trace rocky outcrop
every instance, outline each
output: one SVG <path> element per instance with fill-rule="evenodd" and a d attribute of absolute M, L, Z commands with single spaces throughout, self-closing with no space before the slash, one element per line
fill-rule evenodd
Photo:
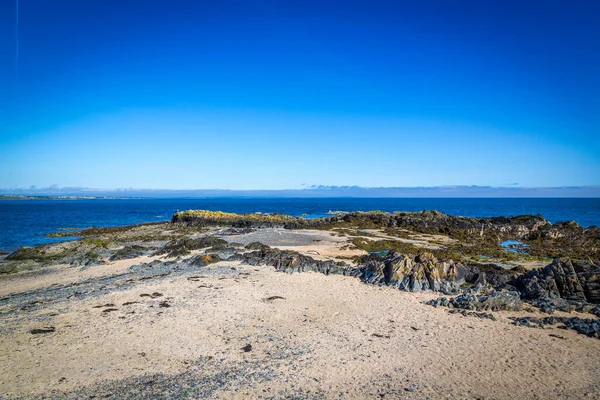
<path fill-rule="evenodd" d="M 600 263 L 594 264 L 590 260 L 582 261 L 576 261 L 572 261 L 573 266 L 583 290 L 583 294 L 588 302 L 594 304 L 600 304 Z"/>
<path fill-rule="evenodd" d="M 188 255 L 191 251 L 206 248 L 211 248 L 215 250 L 221 250 L 227 247 L 228 242 L 222 239 L 211 236 L 207 236 L 199 238 L 192 238 L 186 237 L 170 241 L 156 252 L 155 255 L 161 255 L 165 254 L 169 257 L 176 257 Z"/>
<path fill-rule="evenodd" d="M 456 291 L 461 284 L 465 282 L 465 278 L 470 272 L 461 265 L 450 262 L 440 262 L 428 252 L 417 255 L 407 255 L 393 252 L 381 260 L 376 258 L 368 261 L 362 269 L 361 280 L 366 283 L 392 286 L 406 291 L 417 292 L 422 290 L 443 291 L 447 292 Z"/>
<path fill-rule="evenodd" d="M 203 210 L 190 210 L 173 214 L 172 223 L 203 226 L 228 225 L 234 227 L 264 227 L 283 226 L 287 228 L 321 228 L 352 225 L 363 227 L 400 227 L 423 233 L 439 233 L 448 234 L 461 232 L 457 236 L 469 235 L 482 236 L 491 232 L 500 237 L 521 238 L 543 227 L 551 224 L 540 215 L 526 215 L 511 217 L 473 218 L 449 215 L 436 211 L 409 212 L 389 213 L 376 211 L 372 212 L 362 212 L 340 213 L 330 217 L 324 218 L 307 219 L 279 214 L 241 214 L 218 212 Z"/>
<path fill-rule="evenodd" d="M 110 261 L 114 261 L 121 260 L 136 258 L 145 255 L 148 251 L 148 249 L 142 246 L 136 245 L 126 246 L 118 251 L 110 257 Z"/>
<path fill-rule="evenodd" d="M 407 228 L 425 233 L 435 233 L 454 234 L 454 236 L 470 235 L 471 236 L 483 236 L 491 233 L 499 237 L 521 238 L 543 226 L 551 224 L 540 215 L 525 215 L 510 217 L 472 218 L 457 216 L 453 216 L 435 211 L 424 211 L 416 213 L 394 213 L 390 222 L 392 226 Z"/>
<path fill-rule="evenodd" d="M 596 227 L 583 228 L 574 222 L 560 222 L 552 224 L 540 215 L 525 215 L 504 217 L 474 218 L 448 215 L 437 211 L 405 212 L 386 213 L 380 211 L 341 213 L 325 218 L 308 219 L 280 214 L 240 214 L 217 212 L 202 210 L 190 210 L 176 213 L 172 219 L 172 223 L 196 226 L 227 226 L 239 229 L 249 229 L 265 227 L 282 227 L 290 229 L 326 229 L 350 227 L 363 229 L 368 228 L 406 230 L 417 233 L 432 234 L 442 234 L 469 244 L 453 254 L 472 251 L 476 254 L 487 254 L 491 251 L 498 253 L 500 250 L 498 246 L 503 240 L 517 240 L 523 242 L 522 250 L 528 254 L 540 257 L 564 257 L 581 258 L 585 257 L 600 258 L 600 229 Z"/>
<path fill-rule="evenodd" d="M 549 301 L 553 299 L 562 299 L 579 303 L 579 302 L 600 303 L 600 265 L 588 261 L 572 261 L 566 257 L 562 259 L 556 259 L 550 264 L 543 268 L 532 270 L 518 277 L 509 283 L 520 291 L 525 299 L 540 302 Z"/>
<path fill-rule="evenodd" d="M 492 264 L 481 264 L 465 265 L 451 261 L 441 261 L 434 257 L 431 253 L 425 252 L 415 255 L 409 255 L 393 252 L 383 257 L 372 255 L 363 258 L 364 265 L 361 269 L 361 279 L 364 283 L 385 285 L 395 287 L 405 291 L 416 292 L 424 290 L 439 291 L 449 293 L 456 292 L 465 284 L 478 286 L 499 285 L 508 282 L 516 277 L 517 273 Z"/>
<path fill-rule="evenodd" d="M 82 255 L 78 255 L 73 257 L 70 263 L 71 266 L 75 266 L 84 267 L 84 268 L 106 264 L 106 262 L 100 254 L 91 251 Z"/>
<path fill-rule="evenodd" d="M 302 218 L 279 214 L 264 214 L 260 213 L 246 214 L 227 213 L 227 212 L 203 210 L 189 210 L 175 213 L 172 218 L 171 222 L 177 224 L 183 224 L 195 226 L 230 226 L 236 228 L 256 228 L 279 227 L 284 226 L 292 228 L 296 228 L 308 226 L 308 221 Z"/>
<path fill-rule="evenodd" d="M 568 222 L 558 222 L 552 225 L 543 226 L 536 230 L 532 231 L 522 239 L 530 244 L 528 253 L 538 256 L 563 257 L 569 257 L 577 259 L 583 259 L 590 257 L 596 260 L 600 259 L 600 228 L 595 226 L 584 228 L 573 221 Z"/>
<path fill-rule="evenodd" d="M 274 249 L 268 246 L 262 245 L 262 249 L 233 256 L 231 259 L 241 260 L 246 263 L 252 265 L 267 265 L 275 267 L 276 270 L 287 273 L 304 272 L 319 272 L 327 275 L 332 274 L 355 275 L 357 271 L 343 262 L 335 262 L 331 260 L 324 261 L 316 260 L 311 257 L 304 255 L 294 251 Z M 260 247 L 258 244 L 253 244 L 253 248 Z"/>

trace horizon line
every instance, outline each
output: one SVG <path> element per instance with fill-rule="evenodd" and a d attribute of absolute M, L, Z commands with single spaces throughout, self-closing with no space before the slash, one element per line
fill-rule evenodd
<path fill-rule="evenodd" d="M 402 187 L 377 187 L 313 185 L 298 189 L 160 189 L 126 188 L 103 189 L 84 187 L 64 187 L 52 186 L 44 188 L 32 187 L 24 188 L 0 189 L 0 196 L 36 196 L 111 197 L 130 198 L 159 197 L 290 197 L 371 197 L 375 198 L 408 197 L 472 197 L 522 197 L 593 198 L 600 197 L 600 185 L 570 186 L 495 186 L 461 185 Z"/>

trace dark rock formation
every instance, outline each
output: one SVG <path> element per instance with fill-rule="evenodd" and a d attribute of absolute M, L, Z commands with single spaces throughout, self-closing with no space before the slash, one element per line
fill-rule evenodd
<path fill-rule="evenodd" d="M 227 247 L 227 241 L 213 236 L 207 236 L 195 239 L 186 237 L 170 241 L 155 253 L 157 255 L 167 254 L 168 257 L 175 257 L 188 255 L 191 251 L 204 248 L 223 249 Z"/>
<path fill-rule="evenodd" d="M 480 311 L 520 311 L 523 305 L 519 293 L 512 291 L 494 291 L 487 295 L 470 292 L 463 293 L 460 295 L 449 299 L 445 297 L 434 299 L 425 303 L 434 307 L 443 306 L 455 309 L 473 310 Z"/>
<path fill-rule="evenodd" d="M 507 239 L 523 241 L 522 251 L 532 255 L 556 257 L 568 256 L 575 258 L 589 257 L 600 259 L 600 227 L 583 228 L 574 222 L 560 222 L 553 225 L 540 215 L 526 215 L 505 217 L 473 218 L 449 215 L 435 211 L 384 213 L 378 211 L 343 213 L 325 218 L 307 219 L 278 214 L 239 214 L 215 212 L 200 210 L 191 210 L 177 213 L 172 217 L 172 223 L 196 226 L 212 226 L 253 227 L 253 228 L 278 226 L 290 229 L 302 229 L 309 228 L 327 229 L 340 227 L 376 228 L 393 229 L 398 228 L 418 233 L 447 235 L 452 238 L 478 246 L 470 250 L 477 251 L 477 247 L 497 250 L 500 242 Z"/>
<path fill-rule="evenodd" d="M 600 263 L 595 264 L 590 260 L 581 261 L 575 260 L 572 263 L 578 279 L 583 289 L 583 293 L 588 303 L 600 304 Z"/>
<path fill-rule="evenodd" d="M 556 259 L 550 264 L 543 268 L 532 270 L 514 279 L 510 284 L 518 289 L 525 299 L 539 303 L 550 303 L 554 300 L 561 299 L 576 303 L 586 302 L 600 304 L 600 265 L 588 261 L 572 261 L 567 258 L 563 259 Z"/>
<path fill-rule="evenodd" d="M 241 260 L 250 265 L 269 265 L 275 267 L 276 270 L 288 273 L 313 271 L 323 273 L 327 275 L 332 274 L 352 275 L 356 274 L 355 270 L 343 262 L 335 262 L 331 260 L 325 261 L 316 260 L 311 257 L 303 255 L 295 251 L 281 250 L 262 245 L 263 246 L 260 250 L 236 255 L 232 259 Z M 257 244 L 252 247 L 259 247 Z"/>
<path fill-rule="evenodd" d="M 31 329 L 30 332 L 32 334 L 37 334 L 54 333 L 56 330 L 56 328 L 52 326 L 48 326 L 48 327 L 39 328 Z"/>
<path fill-rule="evenodd" d="M 142 246 L 136 245 L 126 246 L 118 251 L 110 257 L 110 261 L 129 259 L 136 258 L 146 254 L 148 251 L 148 249 Z"/>
<path fill-rule="evenodd" d="M 484 236 L 489 231 L 493 231 L 498 236 L 504 237 L 521 238 L 537 230 L 541 227 L 551 224 L 540 215 L 526 215 L 511 217 L 473 218 L 452 216 L 436 211 L 388 213 L 376 211 L 372 212 L 360 212 L 344 213 L 325 218 L 307 219 L 278 214 L 239 214 L 215 212 L 204 210 L 192 210 L 173 214 L 172 223 L 179 223 L 204 226 L 227 225 L 234 227 L 262 227 L 283 226 L 287 228 L 318 228 L 352 225 L 363 227 L 400 227 L 423 233 L 438 233 L 447 234 L 459 231 L 480 236 Z"/>
<path fill-rule="evenodd" d="M 460 314 L 466 317 L 474 317 L 482 319 L 489 319 L 495 321 L 496 321 L 496 319 L 494 315 L 490 313 L 480 312 L 469 311 L 462 309 L 463 310 L 457 309 L 451 309 L 447 311 L 451 314 Z"/>
<path fill-rule="evenodd" d="M 543 226 L 536 230 L 532 231 L 522 238 L 530 244 L 529 253 L 537 256 L 541 255 L 553 257 L 563 257 L 567 256 L 579 259 L 590 257 L 596 260 L 600 259 L 600 228 L 595 226 L 584 228 L 573 221 L 569 222 L 558 222 L 552 225 Z"/>
<path fill-rule="evenodd" d="M 409 255 L 392 252 L 383 257 L 376 255 L 364 256 L 361 262 L 365 264 L 361 269 L 361 280 L 366 283 L 375 284 L 381 284 L 396 287 L 402 290 L 417 292 L 423 290 L 441 291 L 448 293 L 456 292 L 465 284 L 485 286 L 489 283 L 493 285 L 503 284 L 517 277 L 516 271 L 507 270 L 494 264 L 481 264 L 465 265 L 451 261 L 441 261 L 434 257 L 431 253 L 425 252 L 415 255 Z"/>
<path fill-rule="evenodd" d="M 202 267 L 207 265 L 221 261 L 221 259 L 218 255 L 214 254 L 205 254 L 203 255 L 199 255 L 194 257 L 189 260 L 190 265 Z"/>
<path fill-rule="evenodd" d="M 519 326 L 534 327 L 543 328 L 544 326 L 549 325 L 563 324 L 562 328 L 571 329 L 590 337 L 600 338 L 600 320 L 596 319 L 573 317 L 547 317 L 543 318 L 523 317 L 521 318 L 510 318 L 513 320 L 512 324 Z"/>
<path fill-rule="evenodd" d="M 70 262 L 70 266 L 79 266 L 87 268 L 88 267 L 102 265 L 106 264 L 106 262 L 100 254 L 91 251 L 84 254 L 73 257 Z"/>
<path fill-rule="evenodd" d="M 396 287 L 402 290 L 417 292 L 423 290 L 428 290 L 449 292 L 457 290 L 461 284 L 465 282 L 465 278 L 470 272 L 461 265 L 450 262 L 440 262 L 427 252 L 417 255 L 407 255 L 394 252 L 386 255 L 384 259 L 372 257 L 362 269 L 361 280 L 366 283 L 373 284 L 381 284 Z"/>
<path fill-rule="evenodd" d="M 252 242 L 245 246 L 246 249 L 251 250 L 262 250 L 269 249 L 270 247 L 261 243 L 256 241 L 257 242 Z"/>

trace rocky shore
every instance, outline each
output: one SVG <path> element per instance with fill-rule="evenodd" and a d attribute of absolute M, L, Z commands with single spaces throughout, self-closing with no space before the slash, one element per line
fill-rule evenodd
<path fill-rule="evenodd" d="M 53 236 L 77 235 L 83 239 L 21 249 L 7 256 L 0 264 L 0 332 L 2 336 L 0 396 L 23 398 L 91 398 L 96 396 L 124 398 L 458 398 L 586 398 L 600 392 L 600 262 L 600 241 L 597 227 L 582 228 L 573 223 L 551 224 L 538 215 L 500 218 L 464 218 L 431 211 L 416 213 L 348 213 L 310 220 L 290 216 L 189 211 L 175 214 L 171 222 L 114 228 L 92 228 L 78 232 L 60 232 Z M 504 246 L 506 240 L 518 241 L 519 247 Z"/>

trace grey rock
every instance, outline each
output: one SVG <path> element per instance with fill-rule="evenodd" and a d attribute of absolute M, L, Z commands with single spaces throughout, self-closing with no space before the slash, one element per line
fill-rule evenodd
<path fill-rule="evenodd" d="M 509 283 L 518 288 L 526 299 L 535 300 L 542 298 L 561 298 L 581 302 L 600 303 L 600 266 L 594 264 L 590 261 L 578 261 L 572 262 L 569 258 L 563 259 L 556 259 L 550 264 L 543 268 L 532 270 L 518 277 L 513 281 Z"/>
<path fill-rule="evenodd" d="M 136 245 L 126 246 L 118 251 L 110 257 L 110 261 L 129 259 L 136 258 L 141 256 L 147 254 L 148 249 L 142 246 Z"/>
<path fill-rule="evenodd" d="M 444 297 L 432 300 L 425 303 L 434 307 L 445 306 L 453 309 L 470 310 L 475 310 L 479 311 L 483 310 L 502 311 L 521 311 L 523 303 L 518 292 L 510 291 L 492 291 L 489 295 L 477 294 L 471 291 L 468 291 L 450 299 Z"/>
<path fill-rule="evenodd" d="M 279 271 L 289 273 L 314 271 L 323 273 L 327 275 L 331 274 L 356 275 L 355 270 L 343 262 L 335 262 L 331 260 L 324 261 L 316 260 L 311 257 L 304 255 L 294 251 L 276 249 L 266 246 L 260 250 L 236 255 L 230 258 L 234 260 L 240 260 L 251 265 L 269 265 L 274 267 Z"/>

